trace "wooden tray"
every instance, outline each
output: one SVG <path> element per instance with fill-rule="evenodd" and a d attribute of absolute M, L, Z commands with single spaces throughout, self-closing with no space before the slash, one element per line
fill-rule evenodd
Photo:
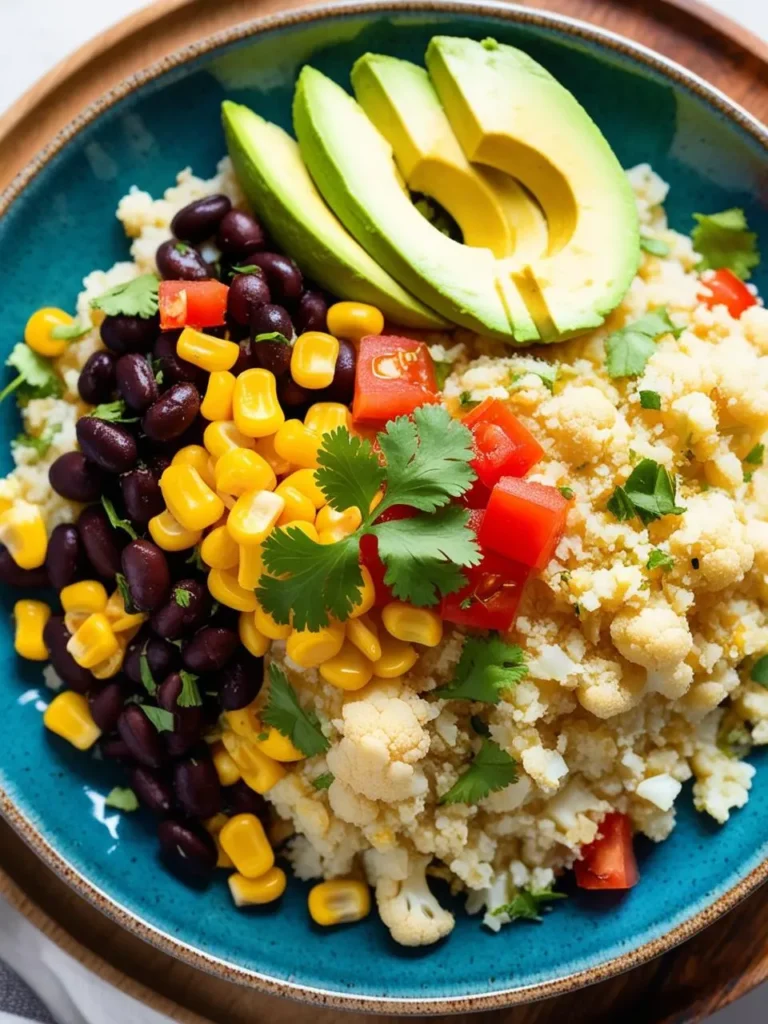
<path fill-rule="evenodd" d="M 267 996 L 204 974 L 167 956 L 126 932 L 80 898 L 33 856 L 6 823 L 0 822 L 0 893 L 68 952 L 111 983 L 185 1024 L 361 1024 L 364 1016 L 303 1006 Z M 564 1020 L 571 1024 L 680 1024 L 702 1020 L 768 978 L 768 886 L 699 936 L 643 967 L 582 992 L 525 1007 L 472 1015 L 472 1024 L 550 1024 Z M 60 129 L 92 101 L 124 77 L 180 47 L 210 33 L 261 15 L 308 5 L 307 0 L 161 0 L 131 16 L 65 59 L 0 118 L 0 192 L 29 160 Z M 519 0 L 524 5 L 556 11 L 602 26 L 639 41 L 697 72 L 760 118 L 768 121 L 768 45 L 728 19 L 692 0 Z M 471 1021 L 466 1015 L 440 1020 Z"/>

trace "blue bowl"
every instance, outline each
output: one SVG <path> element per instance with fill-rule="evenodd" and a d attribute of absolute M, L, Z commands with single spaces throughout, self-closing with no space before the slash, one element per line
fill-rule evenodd
<path fill-rule="evenodd" d="M 202 968 L 271 992 L 329 1004 L 399 1013 L 423 1013 L 496 1007 L 558 993 L 607 977 L 669 948 L 726 911 L 768 876 L 768 786 L 757 784 L 748 805 L 721 829 L 695 813 L 689 798 L 681 797 L 678 825 L 669 841 L 640 850 L 642 884 L 622 898 L 575 893 L 539 926 L 519 924 L 492 935 L 460 910 L 454 934 L 438 947 L 409 951 L 395 946 L 375 914 L 360 925 L 328 932 L 312 927 L 306 911 L 307 886 L 293 880 L 279 908 L 236 912 L 222 877 L 205 892 L 190 889 L 165 872 L 158 862 L 153 822 L 149 816 L 105 814 L 99 798 L 120 780 L 110 766 L 78 753 L 42 728 L 40 710 L 48 697 L 39 668 L 16 659 L 7 627 L 0 636 L 0 658 L 7 667 L 2 683 L 0 806 L 10 822 L 43 858 L 85 896 L 141 937 Z M 28 313 L 41 303 L 72 308 L 84 274 L 127 256 L 127 245 L 113 210 L 133 183 L 158 196 L 185 164 L 207 177 L 225 150 L 218 113 L 222 99 L 233 98 L 288 128 L 293 84 L 300 68 L 307 60 L 346 86 L 352 61 L 369 49 L 421 62 L 430 37 L 437 33 L 496 38 L 528 51 L 572 90 L 602 128 L 625 167 L 646 160 L 673 186 L 667 206 L 672 226 L 688 232 L 693 212 L 743 206 L 754 229 L 768 236 L 765 198 L 767 130 L 685 70 L 610 34 L 564 18 L 501 5 L 433 2 L 327 8 L 246 25 L 180 53 L 128 81 L 96 107 L 85 111 L 74 132 L 57 138 L 0 200 L 1 316 L 7 349 L 20 338 Z M 8 443 L 19 427 L 12 402 L 0 407 L 1 457 L 8 464 Z M 3 596 L 8 612 L 15 594 Z M 765 290 L 765 270 L 755 280 Z"/>

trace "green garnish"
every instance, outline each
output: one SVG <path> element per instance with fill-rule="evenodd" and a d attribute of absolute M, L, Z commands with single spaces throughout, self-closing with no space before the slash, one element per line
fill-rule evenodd
<path fill-rule="evenodd" d="M 101 499 L 101 503 L 106 513 L 111 526 L 116 529 L 121 529 L 129 535 L 133 541 L 139 538 L 137 534 L 128 520 L 120 518 L 117 513 L 112 502 L 106 495 L 102 494 Z"/>
<path fill-rule="evenodd" d="M 184 255 L 190 251 L 190 246 L 182 242 L 177 241 L 174 246 L 175 251 L 183 255 Z"/>
<path fill-rule="evenodd" d="M 75 320 L 72 324 L 68 325 L 62 324 L 56 325 L 52 328 L 50 333 L 52 338 L 56 340 L 66 340 L 70 341 L 79 339 L 89 332 L 93 328 L 89 325 L 84 325 Z"/>
<path fill-rule="evenodd" d="M 181 587 L 176 587 L 174 590 L 173 595 L 175 603 L 180 607 L 184 608 L 188 608 L 190 605 L 192 597 L 192 592 Z"/>
<path fill-rule="evenodd" d="M 661 397 L 658 392 L 650 390 L 641 390 L 639 393 L 641 406 L 643 409 L 660 411 L 661 407 Z"/>
<path fill-rule="evenodd" d="M 326 790 L 330 788 L 335 778 L 334 774 L 332 772 L 328 771 L 316 777 L 312 782 L 313 787 L 317 790 Z"/>
<path fill-rule="evenodd" d="M 47 453 L 50 448 L 54 438 L 61 430 L 61 424 L 53 424 L 45 429 L 40 436 L 36 436 L 23 433 L 18 434 L 12 443 L 15 446 L 20 446 L 34 449 L 39 458 L 43 457 Z"/>
<path fill-rule="evenodd" d="M 173 731 L 174 725 L 174 717 L 172 713 L 157 707 L 140 704 L 139 706 L 158 732 L 169 732 Z"/>
<path fill-rule="evenodd" d="M 125 575 L 122 573 L 116 573 L 115 578 L 117 587 L 123 599 L 125 611 L 129 614 L 134 614 L 138 611 L 133 602 Z"/>
<path fill-rule="evenodd" d="M 640 235 L 640 248 L 644 251 L 659 257 L 665 257 L 669 255 L 670 251 L 670 246 L 665 241 L 647 236 Z"/>
<path fill-rule="evenodd" d="M 464 390 L 459 396 L 459 405 L 462 410 L 470 410 L 478 406 L 480 403 L 472 399 L 470 391 Z"/>
<path fill-rule="evenodd" d="M 272 341 L 282 344 L 290 345 L 290 341 L 283 333 L 276 331 L 258 334 L 254 338 L 254 343 Z"/>
<path fill-rule="evenodd" d="M 452 787 L 439 800 L 440 805 L 460 803 L 475 804 L 493 792 L 503 789 L 517 780 L 517 762 L 492 740 L 485 738 L 470 767 L 463 773 Z"/>
<path fill-rule="evenodd" d="M 154 274 L 144 274 L 128 282 L 113 287 L 91 301 L 91 307 L 99 309 L 107 315 L 112 316 L 126 315 L 147 318 L 154 316 L 158 310 L 158 296 L 159 278 Z"/>
<path fill-rule="evenodd" d="M 691 233 L 694 249 L 702 257 L 696 268 L 698 271 L 726 268 L 742 280 L 747 280 L 751 275 L 751 270 L 760 263 L 760 254 L 757 248 L 757 234 L 749 231 L 744 211 L 738 208 L 733 208 L 712 215 L 694 214 L 694 220 L 698 223 Z"/>
<path fill-rule="evenodd" d="M 182 688 L 177 699 L 177 705 L 180 707 L 193 707 L 202 705 L 202 701 L 197 682 L 199 677 L 183 669 L 179 673 L 182 685 Z"/>
<path fill-rule="evenodd" d="M 446 381 L 452 370 L 453 364 L 448 361 L 433 360 L 433 362 L 438 390 L 442 391 Z"/>
<path fill-rule="evenodd" d="M 763 687 L 768 689 L 768 654 L 760 657 L 753 665 L 750 674 L 750 680 Z"/>
<path fill-rule="evenodd" d="M 557 488 L 566 500 L 570 500 L 574 498 L 574 492 L 572 488 L 568 486 L 562 486 Z"/>
<path fill-rule="evenodd" d="M 230 276 L 234 276 L 236 274 L 254 274 L 262 275 L 262 268 L 254 264 L 247 264 L 245 265 L 232 266 L 230 270 Z"/>
<path fill-rule="evenodd" d="M 755 445 L 745 457 L 743 462 L 753 465 L 762 465 L 763 463 L 765 451 L 765 445 L 761 443 Z"/>
<path fill-rule="evenodd" d="M 471 435 L 468 429 L 437 405 L 417 407 L 412 416 L 392 420 L 376 437 L 384 463 L 380 462 L 369 441 L 354 437 L 343 426 L 325 435 L 318 456 L 317 482 L 332 508 L 341 511 L 352 506 L 367 510 L 384 484 L 385 496 L 354 533 L 333 544 L 319 544 L 295 527 L 272 532 L 263 547 L 263 559 L 268 574 L 261 577 L 256 593 L 260 604 L 282 625 L 292 620 L 295 628 L 317 630 L 328 624 L 329 616 L 344 621 L 358 602 L 363 580 L 358 559 L 361 537 L 369 533 L 377 538 L 379 554 L 386 568 L 385 581 L 398 599 L 424 606 L 436 604 L 442 595 L 460 590 L 466 583 L 462 567 L 478 564 L 481 556 L 473 533 L 468 529 L 469 513 L 465 508 L 444 506 L 465 492 L 473 481 Z M 379 522 L 383 512 L 400 503 L 426 514 L 405 520 Z"/>
<path fill-rule="evenodd" d="M 619 521 L 631 520 L 636 514 L 645 525 L 668 514 L 678 515 L 685 512 L 685 508 L 676 505 L 676 482 L 674 476 L 666 469 L 651 459 L 642 459 L 634 469 L 623 486 L 617 486 L 606 506 Z"/>
<path fill-rule="evenodd" d="M 435 690 L 434 695 L 442 699 L 464 699 L 497 705 L 506 692 L 514 688 L 528 673 L 524 654 L 520 646 L 506 643 L 497 635 L 491 634 L 486 637 L 466 637 L 453 682 Z"/>
<path fill-rule="evenodd" d="M 114 787 L 105 798 L 105 805 L 116 808 L 125 812 L 131 812 L 137 810 L 139 806 L 139 802 L 134 792 L 131 788 L 123 787 Z"/>
<path fill-rule="evenodd" d="M 674 566 L 675 562 L 675 558 L 671 555 L 659 549 L 653 549 L 650 554 L 646 566 L 650 570 L 660 568 L 664 571 L 670 571 Z"/>
<path fill-rule="evenodd" d="M 144 645 L 139 657 L 139 668 L 141 681 L 147 691 L 150 695 L 154 695 L 157 689 L 157 685 L 153 677 L 148 661 L 147 650 L 148 640 Z"/>
<path fill-rule="evenodd" d="M 677 327 L 669 317 L 666 307 L 662 306 L 650 312 L 640 319 L 627 325 L 609 336 L 605 341 L 607 374 L 612 378 L 636 377 L 642 374 L 648 361 L 655 350 L 655 343 L 658 338 L 667 333 L 672 333 L 676 338 L 683 329 Z"/>
<path fill-rule="evenodd" d="M 550 902 L 568 898 L 566 894 L 554 891 L 550 886 L 541 890 L 524 887 L 517 890 L 511 901 L 495 909 L 491 912 L 493 916 L 507 915 L 511 921 L 517 920 L 542 921 L 541 912 L 553 909 L 544 905 Z"/>
<path fill-rule="evenodd" d="M 295 747 L 307 756 L 312 756 L 326 752 L 329 748 L 329 742 L 322 732 L 315 711 L 302 708 L 295 692 L 282 669 L 273 663 L 269 667 L 270 685 L 267 703 L 261 714 L 262 721 L 288 738 Z"/>
<path fill-rule="evenodd" d="M 12 392 L 18 392 L 17 397 L 18 404 L 26 404 L 29 400 L 50 397 L 59 397 L 63 392 L 63 384 L 55 372 L 51 361 L 37 354 L 24 343 L 16 343 L 4 364 L 17 370 L 17 375 L 0 393 L 0 403 Z"/>
<path fill-rule="evenodd" d="M 87 415 L 109 422 L 131 423 L 138 422 L 138 417 L 126 417 L 127 408 L 124 401 L 120 399 L 109 403 L 105 403 L 95 406 Z"/>
<path fill-rule="evenodd" d="M 548 364 L 542 361 L 532 359 L 524 363 L 521 363 L 522 369 L 512 374 L 510 381 L 510 385 L 516 383 L 520 380 L 529 375 L 537 376 L 544 384 L 550 392 L 554 392 L 554 387 L 559 371 L 559 364 Z"/>
<path fill-rule="evenodd" d="M 208 572 L 208 567 L 202 559 L 198 544 L 193 549 L 189 557 L 185 560 L 185 564 L 192 564 L 199 572 Z"/>

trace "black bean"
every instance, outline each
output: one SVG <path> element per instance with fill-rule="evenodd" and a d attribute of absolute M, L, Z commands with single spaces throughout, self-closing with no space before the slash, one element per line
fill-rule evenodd
<path fill-rule="evenodd" d="M 191 426 L 198 414 L 200 406 L 200 399 L 198 389 L 191 383 L 179 383 L 170 388 L 148 409 L 143 418 L 142 425 L 147 436 L 156 441 L 168 441 L 180 436 Z"/>
<path fill-rule="evenodd" d="M 195 244 L 200 243 L 214 234 L 221 220 L 231 209 L 231 200 L 224 194 L 214 194 L 192 202 L 187 205 L 177 212 L 171 222 L 171 229 L 176 238 Z"/>
<path fill-rule="evenodd" d="M 115 529 L 110 525 L 107 515 L 100 506 L 92 505 L 83 510 L 77 520 L 77 527 L 81 543 L 89 562 L 99 577 L 111 578 L 121 571 L 120 553 L 124 545 L 123 538 L 127 539 L 127 535 Z"/>
<path fill-rule="evenodd" d="M 156 770 L 142 766 L 136 766 L 131 773 L 131 786 L 141 803 L 157 814 L 167 815 L 173 808 L 174 804 L 173 789 L 169 782 Z"/>
<path fill-rule="evenodd" d="M 214 678 L 214 685 L 219 691 L 221 708 L 226 711 L 240 710 L 250 704 L 258 694 L 263 684 L 263 659 L 254 657 L 241 650 Z"/>
<path fill-rule="evenodd" d="M 292 351 L 292 346 L 281 341 L 271 340 L 255 341 L 251 342 L 251 360 L 254 365 L 269 370 L 278 379 L 285 375 L 290 367 Z"/>
<path fill-rule="evenodd" d="M 163 372 L 164 385 L 186 382 L 194 383 L 200 390 L 204 390 L 207 382 L 207 373 L 201 368 L 179 357 L 176 353 L 178 332 L 165 332 L 160 335 L 153 349 L 153 356 L 157 363 L 157 368 Z"/>
<path fill-rule="evenodd" d="M 166 757 L 159 735 L 154 726 L 139 705 L 129 704 L 122 711 L 119 717 L 117 728 L 120 736 L 127 746 L 132 757 L 141 764 L 151 768 L 160 767 Z"/>
<path fill-rule="evenodd" d="M 327 316 L 328 304 L 322 292 L 307 290 L 301 296 L 294 316 L 297 335 L 309 331 L 316 331 L 325 332 L 327 328 Z"/>
<path fill-rule="evenodd" d="M 278 332 L 290 340 L 293 336 L 293 326 L 290 316 L 284 307 L 274 304 L 266 304 L 256 308 L 251 319 L 251 335 L 254 339 L 260 335 Z"/>
<path fill-rule="evenodd" d="M 197 250 L 184 243 L 171 239 L 161 244 L 156 251 L 156 261 L 160 276 L 167 280 L 183 280 L 187 281 L 204 280 L 213 277 L 213 271 Z"/>
<path fill-rule="evenodd" d="M 211 817 L 219 811 L 221 806 L 221 790 L 215 767 L 210 759 L 188 758 L 174 763 L 173 776 L 175 793 L 182 807 L 189 816 L 205 819 Z"/>
<path fill-rule="evenodd" d="M 154 372 L 146 356 L 136 353 L 130 353 L 123 356 L 117 361 L 115 372 L 117 390 L 129 408 L 137 412 L 143 412 L 159 397 L 159 389 Z"/>
<path fill-rule="evenodd" d="M 193 673 L 200 674 L 218 670 L 224 667 L 233 655 L 239 644 L 238 634 L 233 630 L 226 628 L 214 626 L 206 626 L 198 631 L 184 646 L 182 650 L 182 660 L 186 668 Z"/>
<path fill-rule="evenodd" d="M 244 781 L 240 780 L 234 784 L 222 789 L 223 804 L 226 811 L 231 814 L 250 813 L 255 815 L 265 822 L 268 817 L 268 805 L 263 797 L 248 787 Z"/>
<path fill-rule="evenodd" d="M 266 235 L 263 228 L 257 220 L 249 214 L 239 210 L 231 210 L 222 219 L 219 225 L 216 239 L 218 247 L 224 254 L 249 255 L 266 244 Z"/>
<path fill-rule="evenodd" d="M 237 360 L 232 368 L 230 372 L 236 377 L 247 369 L 256 366 L 251 357 L 251 346 L 249 340 L 241 340 L 239 344 L 239 352 Z"/>
<path fill-rule="evenodd" d="M 45 566 L 35 569 L 23 569 L 16 564 L 8 550 L 4 545 L 0 545 L 0 583 L 13 587 L 43 587 L 48 585 L 48 574 Z"/>
<path fill-rule="evenodd" d="M 257 252 L 249 255 L 249 263 L 261 268 L 272 296 L 279 302 L 286 302 L 291 303 L 299 300 L 302 292 L 303 282 L 301 272 L 293 260 L 281 254 L 270 252 Z"/>
<path fill-rule="evenodd" d="M 171 582 L 169 567 L 164 552 L 150 540 L 138 539 L 130 542 L 122 552 L 121 563 L 133 604 L 139 611 L 153 611 L 166 601 L 170 590 Z"/>
<path fill-rule="evenodd" d="M 78 380 L 78 391 L 83 401 L 92 405 L 96 405 L 110 401 L 115 388 L 115 357 L 108 351 L 97 351 L 90 356 L 81 370 Z"/>
<path fill-rule="evenodd" d="M 138 452 L 136 441 L 128 431 L 121 425 L 91 416 L 83 416 L 77 421 L 76 428 L 77 439 L 84 455 L 92 462 L 105 471 L 119 474 L 129 471 L 136 463 Z"/>
<path fill-rule="evenodd" d="M 314 398 L 313 393 L 305 389 L 296 383 L 291 376 L 287 375 L 277 380 L 277 392 L 280 405 L 284 408 L 288 409 L 292 409 L 309 404 L 310 400 Z"/>
<path fill-rule="evenodd" d="M 270 302 L 270 291 L 263 274 L 259 273 L 237 274 L 232 280 L 229 289 L 227 300 L 227 313 L 236 322 L 242 325 L 249 325 L 254 312 L 258 307 Z"/>
<path fill-rule="evenodd" d="M 146 658 L 146 665 L 156 685 L 181 664 L 180 652 L 177 647 L 151 634 L 148 627 L 144 627 L 128 644 L 122 670 L 134 684 L 139 685 L 143 683 L 141 675 L 141 660 L 143 654 Z"/>
<path fill-rule="evenodd" d="M 357 353 L 355 347 L 351 342 L 341 339 L 339 343 L 339 352 L 335 367 L 334 376 L 331 384 L 315 397 L 313 394 L 313 401 L 322 401 L 337 402 L 343 404 L 351 404 L 353 399 L 355 378 Z"/>
<path fill-rule="evenodd" d="M 63 616 L 52 616 L 48 620 L 44 628 L 43 635 L 44 643 L 48 649 L 51 663 L 58 676 L 71 688 L 80 693 L 85 693 L 98 685 L 91 672 L 79 666 L 67 649 L 71 634 L 65 625 Z"/>
<path fill-rule="evenodd" d="M 173 871 L 185 877 L 189 875 L 207 879 L 214 871 L 218 857 L 217 847 L 214 840 L 202 826 L 189 822 L 173 819 L 165 819 L 158 825 L 158 836 L 165 861 Z"/>
<path fill-rule="evenodd" d="M 101 729 L 102 733 L 110 733 L 116 728 L 119 717 L 122 711 L 126 694 L 122 685 L 118 682 L 110 680 L 101 690 L 89 696 L 89 703 L 91 714 L 97 726 Z"/>
<path fill-rule="evenodd" d="M 207 588 L 195 579 L 181 579 L 174 583 L 169 599 L 154 612 L 150 621 L 151 628 L 159 636 L 169 640 L 180 639 L 196 630 L 207 617 L 210 606 Z M 177 592 L 181 592 L 181 597 L 177 600 Z"/>
<path fill-rule="evenodd" d="M 124 761 L 129 762 L 134 759 L 126 743 L 120 737 L 115 735 L 102 739 L 99 745 L 103 757 L 112 760 Z"/>
<path fill-rule="evenodd" d="M 74 582 L 81 576 L 84 566 L 84 552 L 77 528 L 71 524 L 59 524 L 52 532 L 49 538 L 45 565 L 51 586 L 58 591 Z"/>
<path fill-rule="evenodd" d="M 49 467 L 49 481 L 54 491 L 68 500 L 85 503 L 98 500 L 101 492 L 101 479 L 99 470 L 95 464 L 87 460 L 81 452 L 72 451 L 59 456 Z"/>
<path fill-rule="evenodd" d="M 119 356 L 131 352 L 147 352 L 152 348 L 159 334 L 159 315 L 148 317 L 118 315 L 105 317 L 100 329 L 101 338 L 107 349 Z"/>
<path fill-rule="evenodd" d="M 160 489 L 157 476 L 147 466 L 140 466 L 123 476 L 120 481 L 123 499 L 128 517 L 136 524 L 145 527 L 149 520 L 163 511 L 165 506 Z"/>

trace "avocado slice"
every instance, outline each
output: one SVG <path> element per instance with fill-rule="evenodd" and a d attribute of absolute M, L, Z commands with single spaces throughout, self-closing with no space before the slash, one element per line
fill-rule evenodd
<path fill-rule="evenodd" d="M 553 340 L 599 326 L 621 300 L 637 270 L 640 255 L 638 220 L 633 194 L 619 162 L 601 132 L 575 98 L 542 67 L 524 52 L 488 39 L 482 43 L 466 38 L 434 37 L 428 46 L 426 62 L 430 77 L 467 159 L 515 176 L 532 192 L 543 208 L 548 223 L 549 245 L 544 258 L 499 261 L 499 287 L 506 296 L 520 295 L 536 322 L 544 341 Z"/>
<path fill-rule="evenodd" d="M 369 53 L 357 60 L 350 74 L 356 100 L 391 146 L 398 167 L 409 189 L 431 195 L 452 215 L 461 228 L 465 245 L 489 248 L 496 257 L 516 256 L 531 259 L 544 254 L 547 244 L 546 222 L 540 207 L 514 179 L 497 171 L 485 171 L 470 164 L 460 147 L 426 71 L 415 64 L 393 57 Z"/>
<path fill-rule="evenodd" d="M 369 303 L 380 309 L 390 321 L 407 327 L 437 329 L 447 326 L 443 319 L 408 292 L 376 262 L 348 232 L 330 210 L 316 189 L 302 160 L 297 143 L 280 127 L 268 122 L 246 107 L 226 100 L 221 108 L 229 153 L 244 192 L 271 234 L 286 253 L 296 259 L 308 276 L 339 297 Z"/>
<path fill-rule="evenodd" d="M 343 88 L 309 65 L 300 72 L 293 105 L 294 126 L 302 155 L 319 191 L 347 229 L 381 265 L 415 295 L 452 322 L 481 333 L 508 338 L 511 332 L 506 306 L 496 284 L 496 261 L 490 249 L 465 246 L 441 234 L 414 207 L 394 162 L 391 147 L 357 103 Z M 521 340 L 534 340 L 539 334 L 525 310 L 526 321 L 521 328 Z"/>

